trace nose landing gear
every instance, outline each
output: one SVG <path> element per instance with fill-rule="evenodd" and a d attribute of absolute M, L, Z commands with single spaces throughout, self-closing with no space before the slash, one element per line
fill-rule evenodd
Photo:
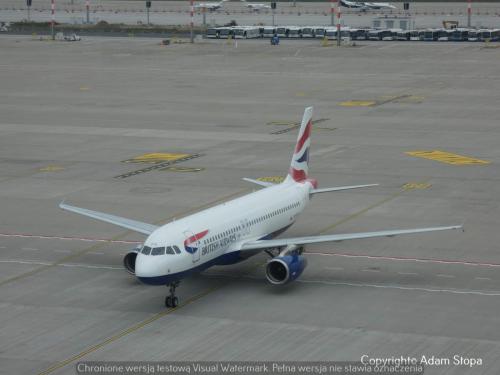
<path fill-rule="evenodd" d="M 176 287 L 178 287 L 180 283 L 181 282 L 177 281 L 166 285 L 169 287 L 169 293 L 170 293 L 165 299 L 165 306 L 168 308 L 173 308 L 177 307 L 179 303 L 179 299 L 175 295 L 175 291 Z"/>

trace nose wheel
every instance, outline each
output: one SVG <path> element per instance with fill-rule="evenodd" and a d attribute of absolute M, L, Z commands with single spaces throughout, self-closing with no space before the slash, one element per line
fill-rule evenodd
<path fill-rule="evenodd" d="M 177 307 L 179 303 L 179 299 L 178 298 L 175 294 L 176 287 L 178 287 L 180 283 L 179 281 L 166 285 L 169 287 L 169 294 L 165 299 L 165 306 L 168 308 L 173 308 Z"/>

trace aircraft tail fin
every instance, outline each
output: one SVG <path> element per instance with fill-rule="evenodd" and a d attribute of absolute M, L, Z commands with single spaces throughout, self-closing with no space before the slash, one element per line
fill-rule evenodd
<path fill-rule="evenodd" d="M 289 171 L 289 176 L 296 182 L 300 182 L 305 181 L 308 177 L 309 150 L 310 146 L 310 138 L 312 127 L 312 122 L 313 108 L 312 106 L 305 109 L 300 128 L 296 145 L 294 151 Z"/>

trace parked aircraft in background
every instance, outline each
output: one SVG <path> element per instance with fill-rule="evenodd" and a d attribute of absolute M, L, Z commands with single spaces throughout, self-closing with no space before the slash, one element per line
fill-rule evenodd
<path fill-rule="evenodd" d="M 365 11 L 367 10 L 390 9 L 397 9 L 397 7 L 391 4 L 386 2 L 382 3 L 378 2 L 363 2 L 344 0 L 340 0 L 340 2 L 341 6 L 349 8 L 357 9 Z"/>
<path fill-rule="evenodd" d="M 222 0 L 219 2 L 215 2 L 199 3 L 195 5 L 194 6 L 195 9 L 205 9 L 210 11 L 214 11 L 219 9 L 223 7 L 224 2 L 229 1 L 227 0 Z"/>
<path fill-rule="evenodd" d="M 264 187 L 260 190 L 163 225 L 158 226 L 108 214 L 68 205 L 62 202 L 60 208 L 141 233 L 147 236 L 143 245 L 128 253 L 123 260 L 125 268 L 145 284 L 169 286 L 170 292 L 165 301 L 166 307 L 176 307 L 178 303 L 175 291 L 181 280 L 194 273 L 200 272 L 214 265 L 226 265 L 240 262 L 263 251 L 271 257 L 266 266 L 266 277 L 270 283 L 280 285 L 296 280 L 307 266 L 305 246 L 310 244 L 379 237 L 390 237 L 398 235 L 462 228 L 458 225 L 412 229 L 404 229 L 342 234 L 330 234 L 276 239 L 275 237 L 287 230 L 296 220 L 299 214 L 304 210 L 312 196 L 320 193 L 340 191 L 378 185 L 371 184 L 323 188 L 318 188 L 318 182 L 309 176 L 309 154 L 311 138 L 313 108 L 308 106 L 305 110 L 287 177 L 282 183 L 276 184 L 245 178 L 245 180 Z"/>
<path fill-rule="evenodd" d="M 254 3 L 248 2 L 245 0 L 240 0 L 244 3 L 246 7 L 255 11 L 259 11 L 265 9 L 271 9 L 271 7 L 269 4 L 259 3 Z"/>

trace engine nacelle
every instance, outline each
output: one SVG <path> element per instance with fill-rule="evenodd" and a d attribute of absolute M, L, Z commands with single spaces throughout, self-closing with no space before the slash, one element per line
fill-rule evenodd
<path fill-rule="evenodd" d="M 123 264 L 125 268 L 130 274 L 135 275 L 135 265 L 137 256 L 141 248 L 137 248 L 132 251 L 126 254 L 124 258 L 123 259 Z"/>
<path fill-rule="evenodd" d="M 306 258 L 300 255 L 281 255 L 272 259 L 267 263 L 266 270 L 266 276 L 269 282 L 276 285 L 283 285 L 295 280 L 299 277 L 307 266 L 307 262 Z"/>

